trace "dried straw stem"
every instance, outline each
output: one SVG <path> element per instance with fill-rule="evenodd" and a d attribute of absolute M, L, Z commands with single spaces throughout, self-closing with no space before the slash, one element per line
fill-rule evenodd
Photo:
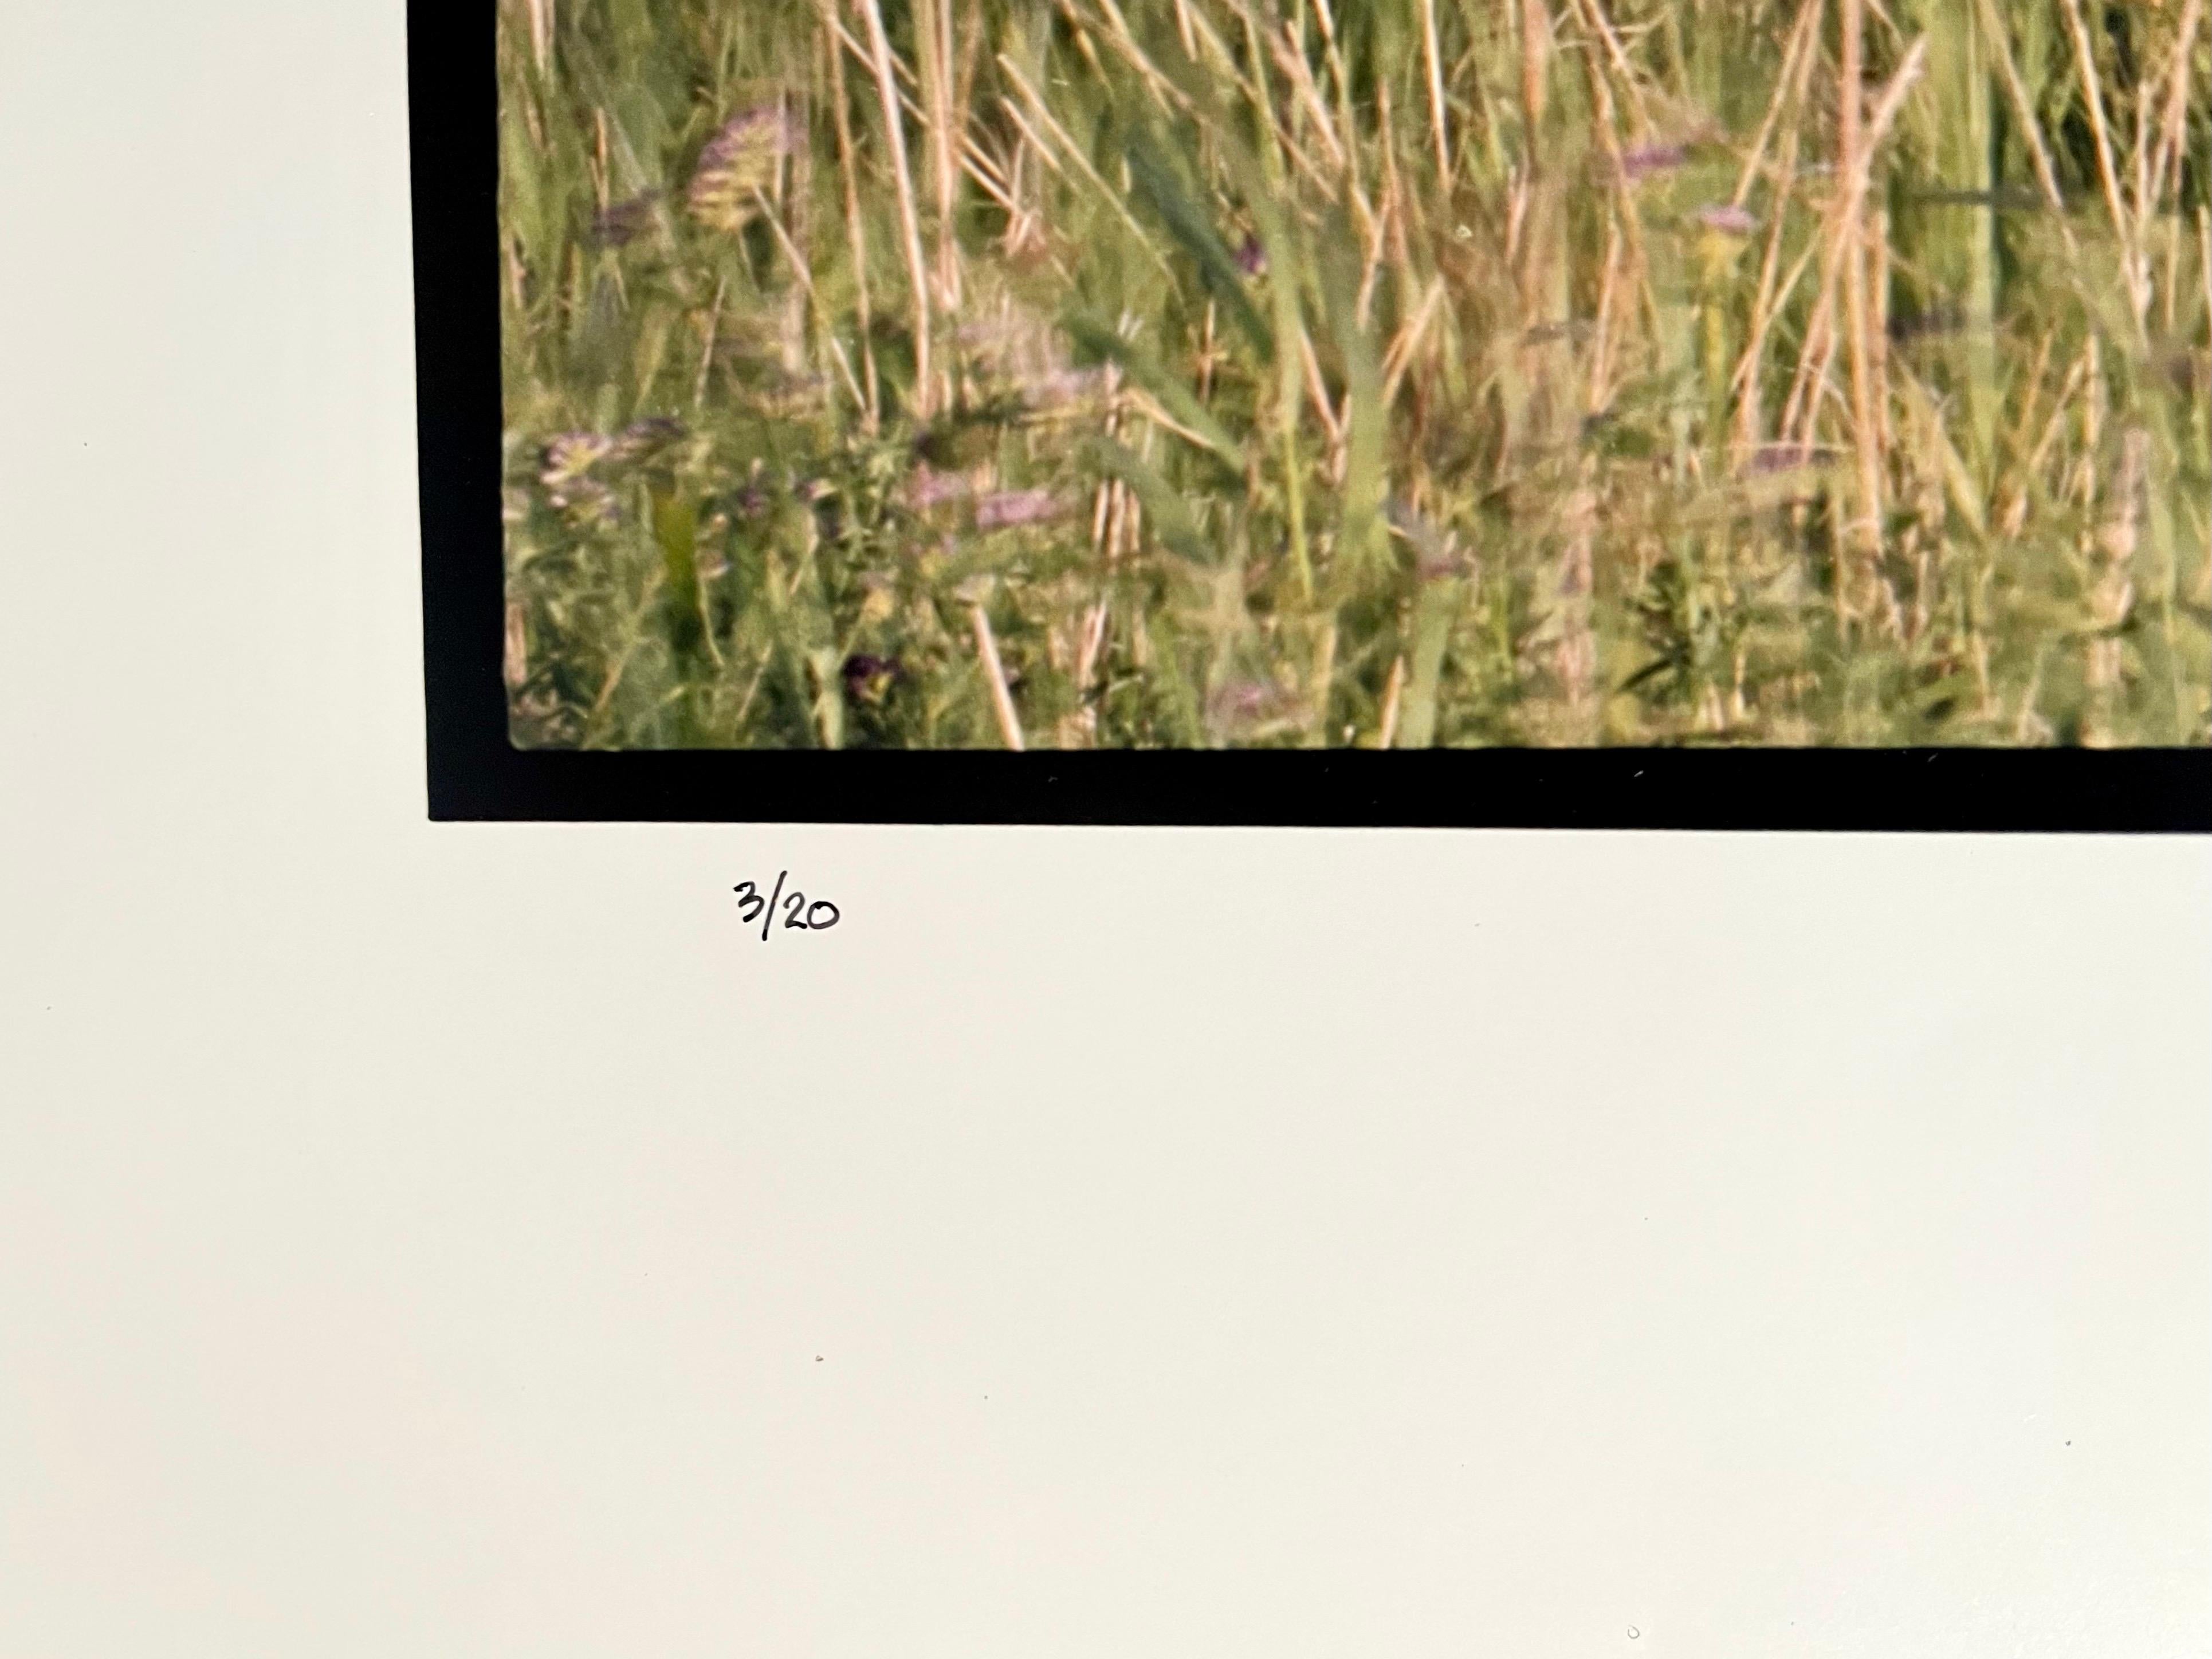
<path fill-rule="evenodd" d="M 970 608 L 972 627 L 994 710 L 1006 747 L 1016 752 L 1024 751 L 1026 745 L 991 626 L 982 604 L 976 602 Z"/>
<path fill-rule="evenodd" d="M 915 365 L 915 410 L 918 418 L 928 419 L 933 409 L 933 391 L 930 358 L 931 312 L 927 267 L 923 251 L 911 171 L 908 156 L 894 60 L 878 0 L 855 0 L 868 30 L 871 55 L 893 168 L 902 234 L 912 292 Z"/>

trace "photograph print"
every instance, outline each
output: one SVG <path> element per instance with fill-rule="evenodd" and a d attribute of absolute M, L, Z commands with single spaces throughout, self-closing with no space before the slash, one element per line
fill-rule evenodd
<path fill-rule="evenodd" d="M 2212 25 L 2203 0 L 504 0 L 495 27 L 504 687 L 508 741 L 520 750 L 2201 749 L 2211 736 Z"/>

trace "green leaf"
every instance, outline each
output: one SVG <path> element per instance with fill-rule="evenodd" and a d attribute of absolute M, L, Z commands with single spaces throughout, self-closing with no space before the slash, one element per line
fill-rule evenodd
<path fill-rule="evenodd" d="M 655 488 L 651 495 L 653 538 L 662 556 L 670 640 L 681 662 L 695 664 L 702 651 L 706 633 L 696 560 L 697 513 L 696 503 Z"/>
<path fill-rule="evenodd" d="M 1427 748 L 1434 744 L 1442 668 L 1452 627 L 1458 616 L 1465 586 L 1461 580 L 1449 578 L 1425 583 L 1417 605 L 1413 662 L 1396 745 L 1401 748 Z"/>
<path fill-rule="evenodd" d="M 1115 363 L 1140 386 L 1157 398 L 1174 419 L 1189 429 L 1233 470 L 1241 474 L 1248 463 L 1244 448 L 1197 398 L 1186 384 L 1136 343 L 1109 328 L 1093 314 L 1077 311 L 1064 319 L 1063 326 L 1084 349 Z"/>
<path fill-rule="evenodd" d="M 1343 362 L 1350 398 L 1344 484 L 1341 495 L 1340 546 L 1352 561 L 1355 581 L 1368 577 L 1388 556 L 1382 511 L 1387 481 L 1384 464 L 1387 414 L 1382 404 L 1381 364 L 1370 331 L 1359 326 L 1357 315 L 1356 240 L 1348 219 L 1340 216 L 1336 234 L 1328 239 L 1322 250 L 1321 273 L 1329 319 Z"/>
<path fill-rule="evenodd" d="M 1127 156 L 1136 192 L 1196 264 L 1201 276 L 1264 359 L 1272 358 L 1275 345 L 1271 331 L 1245 289 L 1243 275 L 1224 240 L 1176 175 L 1175 168 L 1150 132 L 1140 126 L 1133 128 L 1125 137 Z"/>
<path fill-rule="evenodd" d="M 1210 565 L 1217 562 L 1217 551 L 1207 545 L 1188 501 L 1149 461 L 1114 440 L 1102 437 L 1092 440 L 1088 447 L 1093 465 L 1127 483 L 1137 495 L 1161 541 L 1179 555 L 1198 563 Z"/>

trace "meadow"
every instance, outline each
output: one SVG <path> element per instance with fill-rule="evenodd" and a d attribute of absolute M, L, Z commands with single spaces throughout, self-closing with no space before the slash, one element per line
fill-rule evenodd
<path fill-rule="evenodd" d="M 791 746 L 2198 745 L 2212 740 L 2212 49 L 2205 0 L 500 0 L 497 24 L 508 693 L 517 744 L 591 748 Z"/>

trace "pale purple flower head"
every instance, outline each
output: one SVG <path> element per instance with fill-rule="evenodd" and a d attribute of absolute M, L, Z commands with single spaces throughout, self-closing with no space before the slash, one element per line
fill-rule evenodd
<path fill-rule="evenodd" d="M 595 464 L 612 453 L 615 441 L 605 434 L 592 432 L 577 431 L 556 434 L 546 442 L 542 453 L 541 482 L 550 486 L 583 477 Z"/>
<path fill-rule="evenodd" d="M 908 505 L 915 510 L 923 511 L 947 502 L 964 498 L 973 491 L 970 481 L 963 475 L 939 473 L 925 467 L 917 471 L 909 482 L 907 493 Z"/>
<path fill-rule="evenodd" d="M 1232 680 L 1221 686 L 1209 699 L 1208 712 L 1216 726 L 1243 726 L 1263 721 L 1283 713 L 1290 701 L 1279 686 L 1256 680 Z"/>
<path fill-rule="evenodd" d="M 1048 489 L 997 492 L 981 498 L 976 505 L 975 525 L 980 532 L 1030 525 L 1049 520 L 1062 511 L 1059 499 Z"/>
<path fill-rule="evenodd" d="M 1753 476 L 1768 476 L 1795 471 L 1820 465 L 1832 459 L 1833 452 L 1824 447 L 1778 442 L 1762 445 L 1753 451 L 1747 462 L 1747 471 Z"/>
<path fill-rule="evenodd" d="M 1687 149 L 1682 145 L 1661 143 L 1640 146 L 1623 153 L 1620 158 L 1620 172 L 1629 180 L 1637 180 L 1654 173 L 1680 168 L 1687 162 Z"/>
<path fill-rule="evenodd" d="M 1757 228 L 1759 222 L 1747 209 L 1733 204 L 1720 204 L 1703 208 L 1697 215 L 1698 221 L 1709 229 L 1730 236 L 1747 237 Z"/>
<path fill-rule="evenodd" d="M 1099 368 L 1079 369 L 1057 369 L 1034 378 L 1025 384 L 1029 404 L 1035 408 L 1048 408 L 1073 402 L 1096 392 L 1103 384 L 1106 372 Z"/>
<path fill-rule="evenodd" d="M 794 149 L 803 135 L 776 104 L 765 104 L 741 112 L 725 123 L 702 150 L 688 194 L 689 204 L 695 216 L 710 228 L 734 234 L 753 217 L 760 194 L 771 185 L 780 159 Z"/>

